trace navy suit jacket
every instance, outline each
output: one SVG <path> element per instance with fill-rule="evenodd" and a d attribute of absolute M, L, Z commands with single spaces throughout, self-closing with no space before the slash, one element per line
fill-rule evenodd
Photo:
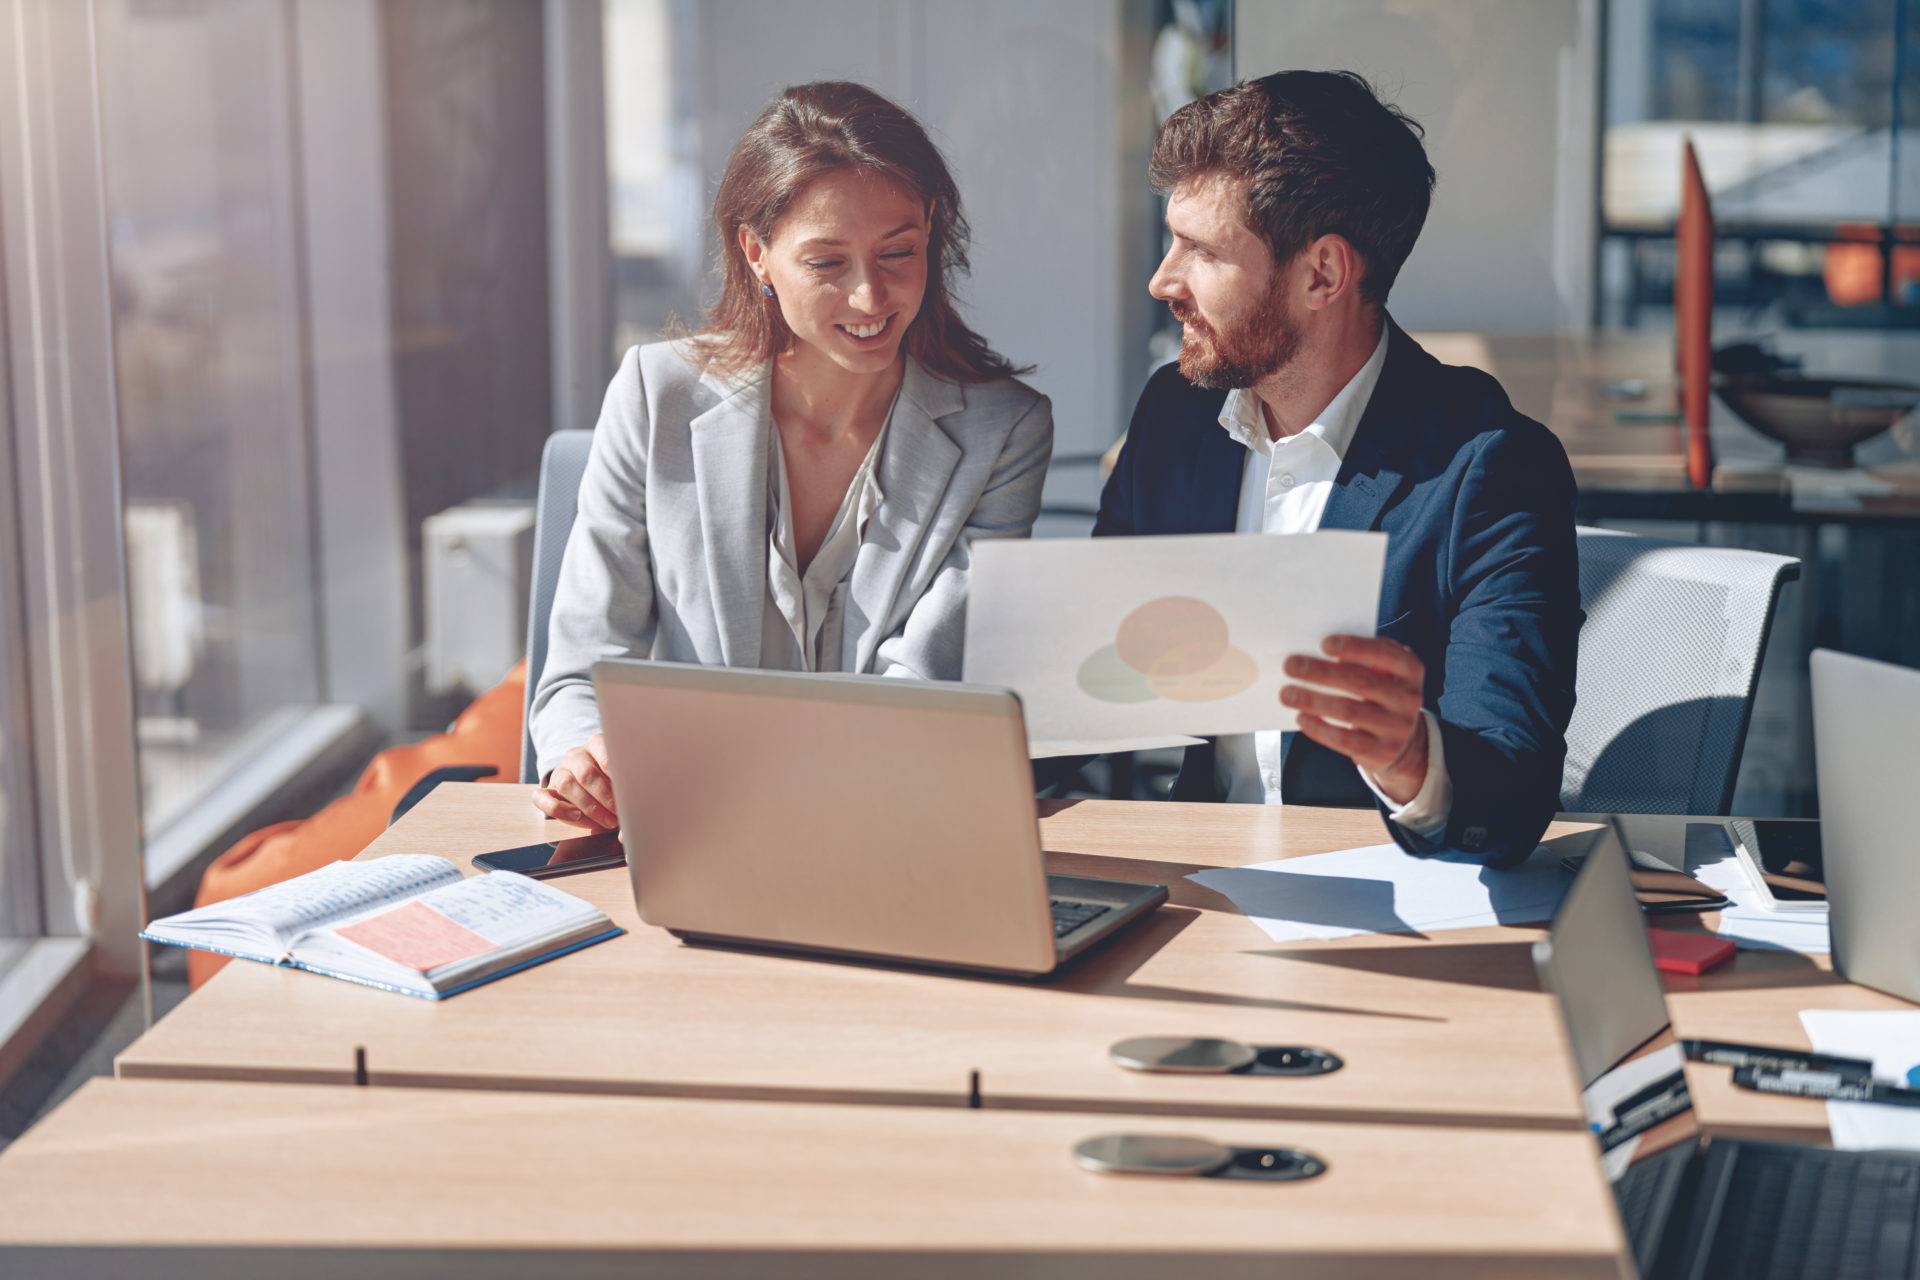
<path fill-rule="evenodd" d="M 1389 534 L 1377 632 L 1410 646 L 1426 665 L 1425 705 L 1439 720 L 1454 797 L 1446 829 L 1429 840 L 1387 823 L 1395 841 L 1413 854 L 1466 851 L 1496 866 L 1512 865 L 1530 853 L 1556 810 L 1574 692 L 1577 636 L 1581 620 L 1574 518 L 1575 484 L 1563 447 L 1547 429 L 1514 409 L 1495 379 L 1476 369 L 1442 365 L 1388 319 L 1390 342 L 1380 377 L 1346 454 L 1319 524 L 1322 529 L 1381 530 Z M 1234 532 L 1246 450 L 1218 424 L 1225 391 L 1197 389 L 1171 363 L 1154 373 L 1137 404 L 1126 443 L 1102 495 L 1095 536 Z M 1281 791 L 1293 803 L 1364 807 L 1378 802 L 1350 759 L 1300 735 L 1288 750 Z M 1189 748 L 1174 790 L 1176 800 L 1219 800 L 1212 743 Z"/>

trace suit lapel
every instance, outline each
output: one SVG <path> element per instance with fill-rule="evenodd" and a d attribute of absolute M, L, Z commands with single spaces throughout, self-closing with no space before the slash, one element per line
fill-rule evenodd
<path fill-rule="evenodd" d="M 1201 425 L 1194 452 L 1185 533 L 1232 533 L 1236 528 L 1242 479 L 1248 450 L 1214 420 Z"/>
<path fill-rule="evenodd" d="M 1418 362 L 1425 354 L 1390 318 L 1385 321 L 1390 327 L 1388 352 L 1373 393 L 1356 430 L 1322 514 L 1319 529 L 1377 530 L 1385 508 L 1402 486 L 1407 457 L 1415 441 L 1421 399 L 1412 390 L 1419 377 Z"/>
<path fill-rule="evenodd" d="M 709 592 L 723 663 L 728 666 L 756 666 L 759 662 L 767 577 L 766 489 L 767 485 L 770 366 L 764 366 L 748 381 L 739 383 L 705 380 L 724 397 L 690 423 L 691 444 Z"/>
<path fill-rule="evenodd" d="M 962 411 L 966 400 L 960 387 L 929 375 L 910 356 L 877 469 L 882 500 L 865 532 L 849 579 L 842 647 L 842 669 L 852 672 L 869 671 L 878 644 L 893 629 L 889 624 L 893 608 L 941 503 L 963 451 L 940 424 L 940 419 Z"/>
<path fill-rule="evenodd" d="M 1352 439 L 1322 515 L 1319 529 L 1378 530 L 1387 506 L 1402 487 L 1418 431 L 1424 398 L 1417 389 L 1424 380 L 1420 362 L 1429 358 L 1389 317 L 1389 347 L 1376 386 Z M 1362 805 L 1370 796 L 1350 759 L 1305 738 L 1295 738 L 1282 766 L 1282 794 L 1286 797 L 1312 797 L 1299 803 L 1331 803 L 1330 796 Z"/>

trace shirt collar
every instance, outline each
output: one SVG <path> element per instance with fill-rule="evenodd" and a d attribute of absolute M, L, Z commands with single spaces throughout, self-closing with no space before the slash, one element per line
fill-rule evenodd
<path fill-rule="evenodd" d="M 1383 321 L 1380 337 L 1370 357 L 1301 434 L 1318 437 L 1337 457 L 1344 458 L 1380 376 L 1389 343 L 1389 329 Z M 1269 456 L 1278 443 L 1269 438 L 1261 401 L 1251 389 L 1233 389 L 1225 399 L 1217 421 L 1236 442 L 1258 453 Z"/>

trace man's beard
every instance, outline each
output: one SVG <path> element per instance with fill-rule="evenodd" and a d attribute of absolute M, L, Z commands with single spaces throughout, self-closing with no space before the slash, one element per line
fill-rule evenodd
<path fill-rule="evenodd" d="M 1227 333 L 1215 330 L 1202 319 L 1191 302 L 1170 302 L 1174 317 L 1198 329 L 1184 337 L 1178 361 L 1182 375 L 1196 386 L 1212 389 L 1252 388 L 1286 367 L 1298 352 L 1302 341 L 1300 329 L 1292 323 L 1282 294 L 1276 289 L 1266 295 L 1246 321 Z"/>

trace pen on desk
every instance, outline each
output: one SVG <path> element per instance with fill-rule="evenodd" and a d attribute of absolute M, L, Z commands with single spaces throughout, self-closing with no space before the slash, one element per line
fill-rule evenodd
<path fill-rule="evenodd" d="M 1803 1097 L 1920 1107 L 1920 1089 L 1907 1088 L 1869 1080 L 1846 1079 L 1833 1072 L 1792 1070 L 1775 1072 L 1749 1067 L 1734 1070 L 1733 1080 L 1736 1085 L 1757 1091 Z"/>
<path fill-rule="evenodd" d="M 1739 1068 L 1756 1068 L 1772 1071 L 1812 1071 L 1831 1072 L 1847 1080 L 1869 1081 L 1872 1075 L 1871 1061 L 1790 1049 L 1695 1039 L 1682 1039 L 1681 1044 L 1687 1060 Z"/>

